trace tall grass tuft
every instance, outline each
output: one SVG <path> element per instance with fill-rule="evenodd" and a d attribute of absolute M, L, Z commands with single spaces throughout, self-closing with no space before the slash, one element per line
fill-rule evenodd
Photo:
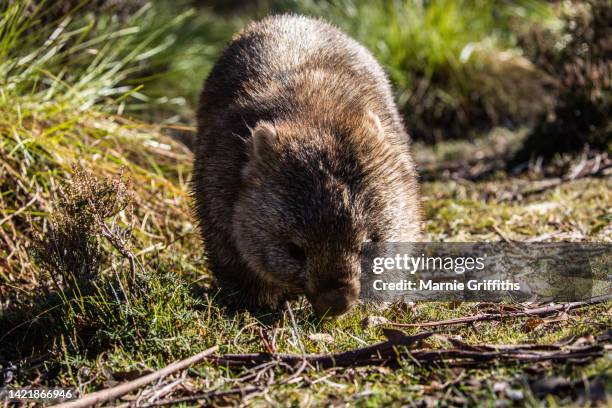
<path fill-rule="evenodd" d="M 167 28 L 154 25 L 147 5 L 127 20 L 114 20 L 110 17 L 97 17 L 89 13 L 69 12 L 56 21 L 44 25 L 38 24 L 44 12 L 44 2 L 18 1 L 3 4 L 0 9 L 0 304 L 4 310 L 16 310 L 31 304 L 36 297 L 36 290 L 49 278 L 32 259 L 34 236 L 51 231 L 48 216 L 59 197 L 61 183 L 72 183 L 74 163 L 98 177 L 114 179 L 122 172 L 133 181 L 135 190 L 134 211 L 140 223 L 132 238 L 136 246 L 154 246 L 175 238 L 176 234 L 190 229 L 186 171 L 190 166 L 190 152 L 161 133 L 160 128 L 122 117 L 126 104 L 138 97 L 138 86 L 125 84 L 128 78 L 135 78 L 147 61 L 165 49 L 166 43 L 160 40 Z M 84 249 L 83 256 L 93 255 L 92 248 Z"/>
<path fill-rule="evenodd" d="M 168 48 L 174 39 L 167 37 L 168 24 L 179 24 L 185 15 L 158 23 L 150 4 L 128 17 L 96 16 L 82 9 L 66 13 L 58 19 L 39 24 L 45 16 L 44 2 L 18 1 L 0 5 L 0 365 L 8 358 L 50 351 L 55 354 L 48 361 L 58 362 L 66 348 L 78 353 L 115 345 L 165 352 L 169 342 L 149 342 L 149 338 L 175 338 L 178 343 L 185 344 L 177 328 L 186 327 L 198 301 L 191 295 L 191 287 L 183 276 L 202 274 L 200 244 L 192 228 L 188 189 L 191 152 L 161 132 L 164 128 L 125 117 L 129 105 L 145 98 L 137 79 L 142 76 L 150 61 Z M 172 245 L 181 245 L 181 251 L 159 251 Z M 122 176 L 132 181 L 129 188 L 120 181 Z"/>

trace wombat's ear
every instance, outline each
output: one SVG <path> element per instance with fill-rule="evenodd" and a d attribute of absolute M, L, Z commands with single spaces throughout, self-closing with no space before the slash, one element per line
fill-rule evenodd
<path fill-rule="evenodd" d="M 273 149 L 273 145 L 276 139 L 276 130 L 273 124 L 266 122 L 259 122 L 255 128 L 251 130 L 251 153 L 254 159 L 264 160 L 272 155 Z"/>
<path fill-rule="evenodd" d="M 364 125 L 368 131 L 374 133 L 380 137 L 384 137 L 384 129 L 381 122 L 380 118 L 372 111 L 368 110 L 365 118 Z"/>

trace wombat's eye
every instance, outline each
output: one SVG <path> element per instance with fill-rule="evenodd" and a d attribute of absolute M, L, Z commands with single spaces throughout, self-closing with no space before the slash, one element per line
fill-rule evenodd
<path fill-rule="evenodd" d="M 296 244 L 291 242 L 287 244 L 287 249 L 289 256 L 298 261 L 301 262 L 305 261 L 306 257 L 305 251 L 299 246 Z"/>
<path fill-rule="evenodd" d="M 366 237 L 366 242 L 378 243 L 378 242 L 382 241 L 382 237 L 378 234 L 374 233 L 375 234 L 371 234 Z"/>

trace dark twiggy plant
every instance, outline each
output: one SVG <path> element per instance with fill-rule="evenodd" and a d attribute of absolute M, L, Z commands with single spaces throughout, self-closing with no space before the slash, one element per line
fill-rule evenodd
<path fill-rule="evenodd" d="M 97 278 L 103 258 L 100 237 L 106 238 L 124 256 L 130 253 L 128 249 L 131 228 L 120 228 L 114 221 L 111 226 L 106 222 L 123 211 L 129 211 L 131 200 L 126 183 L 121 176 L 115 180 L 97 181 L 92 174 L 75 166 L 72 183 L 66 183 L 60 190 L 60 194 L 51 214 L 47 231 L 38 237 L 35 252 L 39 263 L 50 275 L 58 290 L 63 290 L 67 288 L 83 290 L 91 286 L 92 282 Z"/>

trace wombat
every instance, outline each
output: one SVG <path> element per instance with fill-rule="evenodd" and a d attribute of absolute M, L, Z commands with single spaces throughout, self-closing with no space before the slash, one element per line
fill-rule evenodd
<path fill-rule="evenodd" d="M 294 15 L 280 15 L 253 22 L 233 37 L 206 80 L 200 97 L 193 183 L 193 194 L 210 267 L 222 291 L 247 308 L 276 307 L 283 301 L 306 295 L 318 315 L 334 316 L 345 313 L 357 301 L 360 291 L 360 246 L 367 241 L 416 241 L 422 229 L 419 190 L 408 145 L 409 140 L 393 100 L 390 85 L 382 69 L 370 52 L 338 29 L 320 20 Z"/>

